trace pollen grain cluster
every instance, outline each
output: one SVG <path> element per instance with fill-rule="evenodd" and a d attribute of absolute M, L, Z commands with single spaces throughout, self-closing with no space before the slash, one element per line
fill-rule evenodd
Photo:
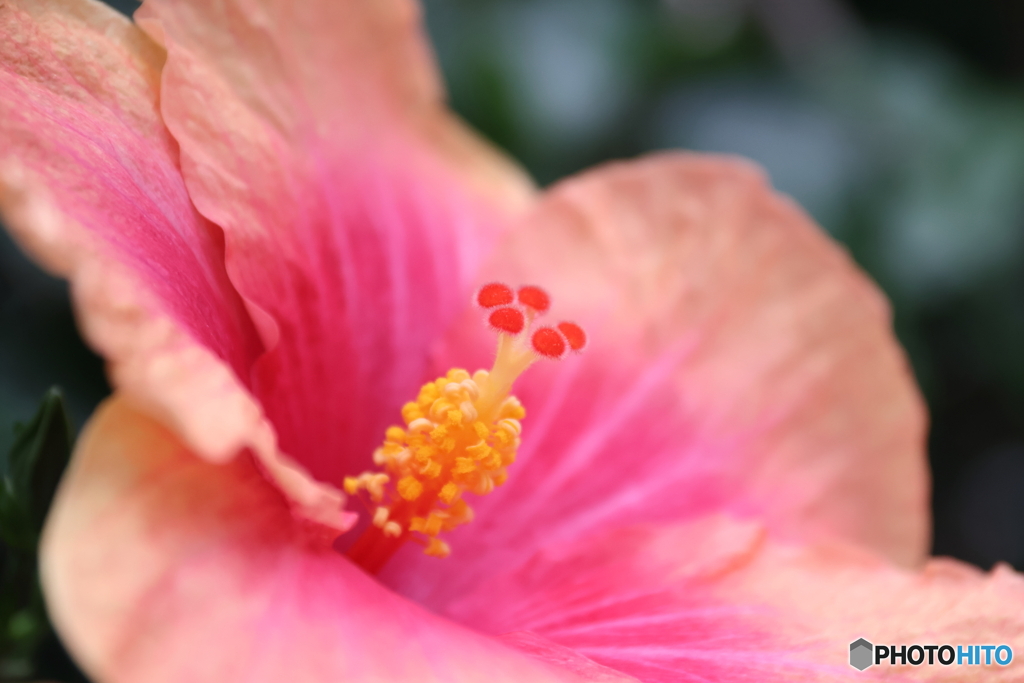
<path fill-rule="evenodd" d="M 426 545 L 425 554 L 444 557 L 450 553 L 449 546 L 437 536 L 472 520 L 473 512 L 462 496 L 465 491 L 484 496 L 507 479 L 507 467 L 514 462 L 522 428 L 520 421 L 525 415 L 524 406 L 513 396 L 508 396 L 488 415 L 482 415 L 479 404 L 482 393 L 479 385 L 488 383 L 488 371 L 479 370 L 472 377 L 464 369 L 453 369 L 444 376 L 423 385 L 416 400 L 402 407 L 404 425 L 387 428 L 383 445 L 374 452 L 374 462 L 384 470 L 383 475 L 370 473 L 345 479 L 344 488 L 350 495 L 365 490 L 374 505 L 372 523 L 387 536 L 398 538 L 411 533 L 421 534 Z"/>

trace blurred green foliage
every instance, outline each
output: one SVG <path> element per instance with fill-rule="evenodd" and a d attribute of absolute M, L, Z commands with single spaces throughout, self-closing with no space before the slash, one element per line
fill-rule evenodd
<path fill-rule="evenodd" d="M 31 416 L 41 395 L 51 386 L 58 385 L 65 390 L 68 411 L 73 425 L 80 426 L 98 402 L 109 390 L 104 378 L 102 361 L 87 349 L 76 330 L 66 283 L 43 273 L 18 250 L 5 230 L 0 229 L 0 453 L 7 453 L 14 435 L 9 426 Z"/>
<path fill-rule="evenodd" d="M 0 464 L 0 595 L 0 680 L 15 680 L 27 678 L 37 673 L 36 658 L 41 643 L 51 633 L 38 580 L 37 551 L 43 524 L 62 473 L 68 462 L 73 441 L 73 434 L 60 392 L 51 389 L 46 395 L 35 417 L 28 424 L 15 424 L 13 445 Z"/>

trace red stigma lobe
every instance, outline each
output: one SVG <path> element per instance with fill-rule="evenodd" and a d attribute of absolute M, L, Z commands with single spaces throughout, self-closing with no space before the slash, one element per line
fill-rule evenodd
<path fill-rule="evenodd" d="M 499 306 L 506 306 L 515 300 L 515 294 L 511 287 L 502 283 L 495 283 L 484 284 L 478 291 L 475 297 L 476 303 L 480 306 L 487 309 L 493 308 Z"/>
<path fill-rule="evenodd" d="M 523 312 L 516 308 L 505 306 L 495 309 L 488 317 L 488 322 L 492 328 L 498 331 L 513 335 L 517 335 L 524 329 L 526 321 Z"/>
<path fill-rule="evenodd" d="M 550 296 L 542 288 L 535 286 L 523 286 L 518 291 L 518 300 L 522 305 L 527 306 L 535 311 L 539 314 L 546 312 L 550 307 L 551 303 Z"/>
<path fill-rule="evenodd" d="M 588 335 L 580 325 L 574 322 L 562 321 L 556 325 L 539 327 L 535 325 L 536 319 L 551 307 L 552 301 L 548 293 L 539 286 L 527 285 L 513 289 L 504 283 L 492 282 L 479 289 L 475 298 L 478 304 L 487 309 L 486 322 L 492 330 L 499 333 L 498 359 L 493 369 L 505 368 L 509 377 L 519 376 L 533 361 L 540 359 L 561 360 L 571 351 L 581 353 L 588 343 Z M 514 301 L 510 303 L 496 304 L 510 299 Z"/>
<path fill-rule="evenodd" d="M 557 329 L 561 332 L 573 352 L 580 352 L 587 346 L 587 336 L 584 330 L 580 326 L 575 323 L 564 321 L 557 324 Z"/>
<path fill-rule="evenodd" d="M 534 332 L 531 341 L 533 350 L 538 354 L 544 357 L 557 360 L 564 357 L 569 347 L 568 343 L 562 333 L 555 329 L 550 327 L 541 327 Z"/>

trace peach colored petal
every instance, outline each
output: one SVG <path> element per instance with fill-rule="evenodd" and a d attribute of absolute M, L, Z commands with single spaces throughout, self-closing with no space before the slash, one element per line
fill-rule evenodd
<path fill-rule="evenodd" d="M 719 599 L 750 604 L 762 604 L 790 612 L 795 631 L 803 631 L 807 649 L 818 648 L 824 661 L 839 664 L 847 661 L 848 649 L 836 653 L 833 644 L 838 641 L 846 645 L 863 636 L 881 644 L 946 643 L 955 644 L 1009 644 L 1016 654 L 1024 649 L 1024 577 L 1003 563 L 987 573 L 950 558 L 930 559 L 921 571 L 915 573 L 895 568 L 863 549 L 840 543 L 826 544 L 811 548 L 774 544 L 767 545 L 745 571 L 724 579 L 715 591 Z M 894 667 L 899 674 L 916 673 L 919 679 L 939 681 L 1020 681 L 1020 664 L 1008 667 L 948 667 L 938 666 L 938 672 L 913 671 L 916 667 Z"/>
<path fill-rule="evenodd" d="M 329 539 L 291 517 L 282 497 L 264 481 L 247 457 L 219 466 L 197 458 L 163 427 L 115 397 L 100 408 L 82 435 L 50 515 L 42 544 L 42 575 L 49 607 L 57 628 L 82 665 L 98 683 L 219 683 L 223 681 L 333 683 L 340 681 L 495 682 L 599 680 L 542 664 L 498 642 L 441 619 L 385 589 L 329 547 Z"/>
<path fill-rule="evenodd" d="M 242 303 L 225 273 L 220 232 L 194 210 L 177 167 L 177 147 L 163 126 L 157 110 L 157 87 L 164 53 L 128 21 L 105 5 L 85 0 L 13 1 L 0 5 L 0 88 L 5 94 L 0 103 L 0 209 L 18 241 L 51 271 L 69 279 L 82 331 L 92 346 L 107 358 L 111 382 L 130 398 L 179 432 L 197 453 L 216 462 L 232 458 L 244 445 L 256 448 L 267 470 L 295 500 L 300 512 L 337 528 L 347 528 L 352 520 L 338 511 L 344 497 L 335 489 L 313 482 L 289 458 L 277 451 L 274 433 L 245 384 L 261 345 Z"/>
<path fill-rule="evenodd" d="M 427 350 L 467 298 L 472 275 L 507 219 L 533 201 L 531 184 L 516 168 L 466 131 L 444 108 L 438 74 L 421 31 L 417 6 L 409 0 L 228 0 L 216 3 L 185 0 L 148 0 L 135 16 L 140 26 L 169 50 L 162 84 L 162 111 L 168 126 L 181 146 L 183 174 L 199 211 L 225 229 L 228 271 L 255 316 L 270 352 L 259 362 L 254 375 L 254 390 L 277 429 L 283 447 L 322 481 L 339 482 L 342 475 L 367 468 L 377 439 L 423 376 Z"/>
<path fill-rule="evenodd" d="M 920 572 L 898 568 L 866 550 L 839 540 L 806 547 L 772 541 L 758 524 L 716 515 L 670 526 L 646 526 L 622 529 L 567 546 L 546 547 L 520 569 L 497 575 L 451 606 L 449 613 L 463 622 L 489 632 L 528 631 L 605 665 L 651 683 L 686 681 L 837 681 L 841 680 L 1020 681 L 1020 666 L 878 666 L 861 673 L 848 666 L 849 644 L 862 637 L 876 644 L 1009 644 L 1017 654 L 1024 645 L 1024 577 L 1000 566 L 988 575 L 952 560 L 933 560 Z"/>
<path fill-rule="evenodd" d="M 9 2 L 0 11 L 5 39 L 0 47 L 0 76 L 6 96 L 0 104 L 0 134 L 2 141 L 0 205 L 15 236 L 45 267 L 71 280 L 82 326 L 90 342 L 110 360 L 112 381 L 180 429 L 201 453 L 216 460 L 232 456 L 235 449 L 232 434 L 253 421 L 251 402 L 238 397 L 245 392 L 234 375 L 245 376 L 259 346 L 244 310 L 225 275 L 217 232 L 192 207 L 178 169 L 176 147 L 162 125 L 156 107 L 162 51 L 119 14 L 99 3 L 69 0 L 58 2 Z M 223 403 L 225 411 L 209 409 Z"/>
<path fill-rule="evenodd" d="M 577 320 L 589 331 L 590 345 L 583 356 L 535 366 L 518 382 L 515 390 L 526 406 L 522 446 L 506 485 L 475 503 L 476 521 L 450 534 L 456 573 L 410 554 L 384 571 L 389 584 L 436 607 L 493 571 L 516 564 L 547 543 L 572 540 L 597 529 L 644 521 L 672 521 L 722 510 L 765 519 L 774 532 L 797 539 L 839 535 L 876 548 L 905 565 L 921 562 L 929 540 L 924 407 L 891 329 L 889 309 L 880 293 L 840 250 L 792 202 L 773 193 L 758 170 L 739 160 L 684 154 L 668 154 L 604 167 L 558 184 L 500 248 L 486 278 L 544 285 L 554 297 L 550 320 Z M 440 356 L 438 366 L 488 367 L 492 342 L 480 329 L 478 313 L 469 312 Z"/>

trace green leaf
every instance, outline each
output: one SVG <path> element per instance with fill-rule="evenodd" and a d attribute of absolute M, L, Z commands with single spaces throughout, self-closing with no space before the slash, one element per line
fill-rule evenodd
<path fill-rule="evenodd" d="M 34 656 L 39 646 L 51 632 L 38 579 L 38 543 L 44 522 L 61 476 L 69 460 L 73 434 L 60 392 L 52 388 L 46 395 L 37 413 L 29 423 L 15 425 L 15 440 L 0 473 L 0 680 L 13 680 L 30 677 L 35 673 Z"/>
<path fill-rule="evenodd" d="M 34 554 L 43 523 L 61 476 L 69 460 L 72 441 L 72 431 L 61 393 L 56 389 L 51 389 L 46 395 L 35 417 L 27 424 L 15 424 L 15 441 L 9 453 L 0 484 L 0 538 L 10 547 Z"/>

